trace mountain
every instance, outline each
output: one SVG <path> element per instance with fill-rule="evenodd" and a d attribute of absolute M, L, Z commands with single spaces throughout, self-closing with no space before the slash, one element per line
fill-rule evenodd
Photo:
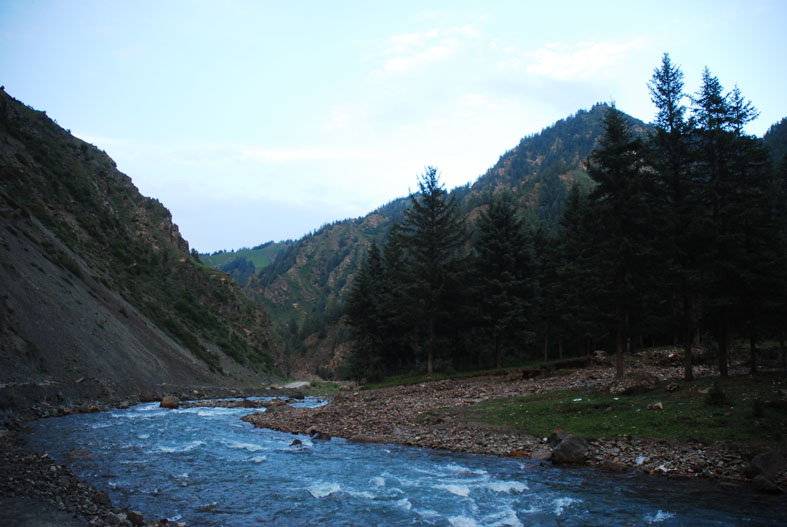
<path fill-rule="evenodd" d="M 336 374 L 349 349 L 347 330 L 339 322 L 353 276 L 373 239 L 381 244 L 393 224 L 401 220 L 410 203 L 409 198 L 399 198 L 360 218 L 336 222 L 326 226 L 296 242 L 289 242 L 272 262 L 253 274 L 243 275 L 243 286 L 247 293 L 269 313 L 274 329 L 285 344 L 286 362 L 297 375 L 315 374 L 329 376 Z M 599 104 L 559 121 L 539 133 L 523 138 L 518 145 L 502 155 L 495 165 L 475 182 L 452 190 L 451 195 L 457 200 L 468 223 L 475 221 L 480 210 L 488 205 L 495 194 L 505 191 L 510 192 L 522 216 L 532 225 L 540 223 L 554 229 L 560 217 L 568 191 L 575 184 L 586 189 L 593 185 L 585 169 L 584 162 L 602 134 L 602 118 L 607 105 Z M 645 134 L 649 125 L 627 116 L 633 132 Z M 239 261 L 252 256 L 247 251 L 233 252 L 236 269 L 249 269 Z"/>
<path fill-rule="evenodd" d="M 770 148 L 773 160 L 775 165 L 778 166 L 783 162 L 787 153 L 787 116 L 778 123 L 773 124 L 764 135 L 763 139 L 766 145 Z"/>
<path fill-rule="evenodd" d="M 48 400 L 95 397 L 128 396 L 167 385 L 188 386 L 200 385 L 233 386 L 261 382 L 274 372 L 279 357 L 266 315 L 228 276 L 201 263 L 180 234 L 167 209 L 157 200 L 144 197 L 104 152 L 70 134 L 42 113 L 29 108 L 0 89 L 0 366 L 0 408 L 18 405 L 19 399 Z"/>

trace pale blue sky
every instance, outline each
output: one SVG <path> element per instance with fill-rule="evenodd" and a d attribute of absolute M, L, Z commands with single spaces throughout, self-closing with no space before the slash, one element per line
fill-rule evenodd
<path fill-rule="evenodd" d="M 0 82 L 12 96 L 50 115 L 64 128 L 107 151 L 144 194 L 162 200 L 192 247 L 206 252 L 301 236 L 327 222 L 362 215 L 412 189 L 425 165 L 438 166 L 449 189 L 476 180 L 520 139 L 597 102 L 614 100 L 620 109 L 648 122 L 655 115 L 646 86 L 664 51 L 685 71 L 687 92 L 696 92 L 704 65 L 729 89 L 737 84 L 762 114 L 747 130 L 761 136 L 771 124 L 786 116 L 787 1 L 578 2 L 418 2 L 22 1 L 0 0 Z"/>

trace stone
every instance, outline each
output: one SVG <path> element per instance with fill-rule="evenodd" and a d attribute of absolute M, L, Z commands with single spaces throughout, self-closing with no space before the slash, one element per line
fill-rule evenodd
<path fill-rule="evenodd" d="M 583 463 L 590 447 L 587 441 L 583 438 L 575 434 L 567 434 L 565 438 L 559 442 L 556 446 L 552 448 L 552 462 L 556 464 L 570 464 Z"/>
<path fill-rule="evenodd" d="M 660 402 L 655 402 L 650 404 L 646 407 L 650 410 L 663 410 L 663 404 Z"/>
<path fill-rule="evenodd" d="M 785 468 L 785 459 L 782 453 L 777 450 L 770 450 L 762 453 L 754 457 L 744 471 L 745 476 L 753 479 L 760 475 L 770 481 L 774 481 L 777 476 Z"/>
<path fill-rule="evenodd" d="M 296 446 L 300 446 L 302 445 L 302 441 L 298 439 L 294 439 L 289 446 L 292 447 Z"/>
<path fill-rule="evenodd" d="M 97 505 L 104 507 L 111 508 L 112 504 L 109 496 L 107 493 L 100 491 L 96 491 L 91 500 Z"/>
<path fill-rule="evenodd" d="M 127 514 L 127 519 L 135 526 L 140 527 L 144 526 L 145 522 L 143 515 L 137 511 L 129 511 Z"/>
<path fill-rule="evenodd" d="M 324 432 L 318 431 L 313 432 L 315 433 L 309 434 L 311 435 L 311 439 L 316 440 L 326 441 L 331 440 L 331 436 L 328 434 Z"/>
<path fill-rule="evenodd" d="M 610 472 L 623 473 L 628 471 L 628 467 L 624 464 L 608 460 L 606 460 L 601 463 L 601 468 Z"/>
<path fill-rule="evenodd" d="M 755 490 L 759 492 L 771 494 L 782 494 L 784 491 L 778 487 L 775 483 L 768 479 L 764 475 L 760 474 L 752 478 L 752 483 Z"/>
<path fill-rule="evenodd" d="M 545 449 L 540 449 L 533 452 L 530 457 L 534 460 L 539 461 L 549 461 L 552 457 L 552 451 Z"/>
<path fill-rule="evenodd" d="M 548 438 L 547 441 L 550 447 L 555 447 L 563 440 L 569 435 L 564 429 L 560 428 L 555 428 Z"/>
<path fill-rule="evenodd" d="M 162 398 L 160 405 L 161 408 L 172 409 L 178 409 L 180 406 L 180 401 L 178 397 L 169 395 Z"/>
<path fill-rule="evenodd" d="M 287 384 L 283 386 L 284 389 L 297 390 L 309 389 L 311 385 L 309 381 L 298 381 L 292 382 Z"/>

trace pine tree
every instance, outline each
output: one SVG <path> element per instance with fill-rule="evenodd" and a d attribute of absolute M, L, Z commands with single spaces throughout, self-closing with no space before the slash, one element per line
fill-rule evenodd
<path fill-rule="evenodd" d="M 435 355 L 438 347 L 439 325 L 450 320 L 453 308 L 445 299 L 461 285 L 457 281 L 461 257 L 460 252 L 466 239 L 466 233 L 458 215 L 457 203 L 447 193 L 442 185 L 436 167 L 427 167 L 425 173 L 419 177 L 418 185 L 420 193 L 410 196 L 412 206 L 407 212 L 401 227 L 401 234 L 408 258 L 408 273 L 411 280 L 408 295 L 412 302 L 409 307 L 413 312 L 413 322 L 423 329 L 424 334 L 427 364 L 427 375 L 433 375 Z"/>
<path fill-rule="evenodd" d="M 596 258 L 592 268 L 599 277 L 606 308 L 613 314 L 616 352 L 616 378 L 622 378 L 624 371 L 623 355 L 625 350 L 630 351 L 633 322 L 632 318 L 640 308 L 638 301 L 643 290 L 644 274 L 648 262 L 647 251 L 650 235 L 647 230 L 649 200 L 647 186 L 642 165 L 642 142 L 634 137 L 622 115 L 613 105 L 606 113 L 604 119 L 604 131 L 599 147 L 591 154 L 588 164 L 588 174 L 598 183 L 590 195 L 594 231 L 597 235 L 596 242 Z"/>
<path fill-rule="evenodd" d="M 501 194 L 496 197 L 486 210 L 482 212 L 477 224 L 478 237 L 474 246 L 476 252 L 475 265 L 478 310 L 482 331 L 491 338 L 496 368 L 502 368 L 504 352 L 508 348 L 523 340 L 530 325 L 534 284 L 532 248 L 523 226 L 517 215 L 509 195 Z"/>
<path fill-rule="evenodd" d="M 380 380 L 383 372 L 382 344 L 383 340 L 380 329 L 385 316 L 383 308 L 380 284 L 383 277 L 383 269 L 381 255 L 378 247 L 373 240 L 367 255 L 354 279 L 345 309 L 346 320 L 352 331 L 354 345 L 350 362 L 350 367 L 354 377 L 358 379 L 365 379 L 372 381 Z"/>
<path fill-rule="evenodd" d="M 701 248 L 703 233 L 697 216 L 701 206 L 697 187 L 691 177 L 693 123 L 686 120 L 686 112 L 683 73 L 678 66 L 672 64 L 669 55 L 665 53 L 660 68 L 655 69 L 649 85 L 652 100 L 657 109 L 655 129 L 648 142 L 648 157 L 650 166 L 654 169 L 658 191 L 658 206 L 662 220 L 657 226 L 661 230 L 658 239 L 665 262 L 663 276 L 667 292 L 671 290 L 674 297 L 673 304 L 678 304 L 677 317 L 684 349 L 684 380 L 691 381 L 693 376 L 692 346 L 697 329 L 699 313 L 699 276 L 697 272 L 698 252 Z"/>

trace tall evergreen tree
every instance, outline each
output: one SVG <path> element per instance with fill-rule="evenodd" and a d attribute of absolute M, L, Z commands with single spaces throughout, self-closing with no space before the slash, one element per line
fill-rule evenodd
<path fill-rule="evenodd" d="M 642 142 L 634 137 L 621 113 L 613 105 L 606 113 L 604 119 L 604 131 L 599 147 L 589 156 L 588 173 L 598 183 L 590 196 L 596 241 L 596 260 L 593 269 L 601 279 L 602 293 L 606 302 L 606 308 L 613 314 L 616 352 L 616 378 L 621 379 L 624 373 L 623 350 L 630 350 L 633 322 L 632 318 L 638 311 L 644 280 L 644 271 L 647 267 L 647 245 L 650 236 L 647 231 L 648 209 L 647 185 L 642 168 Z"/>
<path fill-rule="evenodd" d="M 505 350 L 524 341 L 530 325 L 534 285 L 534 274 L 531 244 L 508 194 L 499 194 L 481 214 L 477 224 L 478 236 L 474 247 L 476 252 L 475 265 L 478 310 L 482 331 L 491 339 L 494 352 L 495 367 L 502 368 Z"/>
<path fill-rule="evenodd" d="M 661 251 L 665 261 L 663 277 L 674 298 L 673 304 L 678 306 L 676 316 L 680 330 L 684 353 L 684 380 L 693 380 L 692 346 L 697 329 L 699 313 L 699 276 L 697 271 L 698 253 L 702 246 L 703 231 L 697 217 L 701 206 L 697 187 L 691 177 L 693 122 L 686 120 L 686 113 L 683 72 L 671 62 L 669 55 L 665 53 L 660 68 L 656 68 L 649 84 L 651 99 L 658 110 L 654 124 L 655 132 L 650 136 L 648 158 L 650 166 L 654 169 L 658 191 L 658 206 L 662 220 L 658 226 L 662 232 L 659 238 Z"/>
<path fill-rule="evenodd" d="M 466 239 L 466 233 L 458 215 L 458 208 L 454 199 L 449 197 L 440 181 L 437 168 L 427 167 L 425 173 L 420 176 L 418 182 L 419 194 L 410 196 L 412 206 L 407 212 L 401 227 L 401 233 L 408 256 L 408 273 L 410 277 L 409 297 L 412 301 L 413 319 L 423 330 L 427 364 L 427 375 L 433 375 L 435 355 L 438 347 L 439 326 L 449 321 L 453 308 L 445 299 L 460 286 L 457 279 L 462 256 L 460 252 Z"/>

